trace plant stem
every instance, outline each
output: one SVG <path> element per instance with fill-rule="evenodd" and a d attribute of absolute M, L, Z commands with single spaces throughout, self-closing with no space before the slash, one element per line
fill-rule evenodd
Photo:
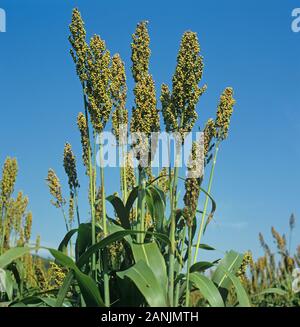
<path fill-rule="evenodd" d="M 181 241 L 181 246 L 180 257 L 181 259 L 179 265 L 179 273 L 180 273 L 183 267 L 182 265 L 183 259 L 184 249 L 186 233 L 186 226 L 185 224 Z M 178 307 L 179 301 L 180 283 L 179 281 L 176 285 L 175 290 L 174 306 L 177 307 Z"/>
<path fill-rule="evenodd" d="M 188 258 L 187 265 L 186 282 L 186 298 L 185 296 L 186 303 L 185 307 L 189 307 L 190 289 L 189 281 L 190 279 L 190 272 L 191 262 L 192 250 L 191 252 L 192 246 L 192 227 L 190 226 L 188 226 L 188 236 L 189 240 L 188 245 Z"/>
<path fill-rule="evenodd" d="M 140 167 L 139 168 L 139 182 L 138 203 L 138 213 L 137 230 L 141 232 L 137 236 L 138 241 L 139 243 L 143 243 L 144 239 L 144 233 L 142 233 L 145 229 L 145 192 L 146 184 L 145 173 L 144 168 Z"/>
<path fill-rule="evenodd" d="M 200 229 L 198 235 L 195 252 L 194 257 L 194 263 L 198 262 L 197 261 L 198 253 L 200 245 L 201 239 L 203 233 L 205 218 L 206 216 L 209 199 L 209 197 L 211 190 L 214 174 L 217 156 L 218 154 L 220 141 L 217 141 L 217 142 L 213 159 L 213 161 L 211 169 L 209 178 L 209 182 L 207 192 L 208 194 L 206 195 L 203 212 L 202 215 Z"/>
<path fill-rule="evenodd" d="M 173 182 L 170 188 L 171 205 L 170 230 L 170 239 L 169 262 L 169 297 L 170 305 L 173 306 L 174 304 L 174 274 L 175 254 L 176 241 L 175 238 L 175 227 L 176 229 L 175 215 L 176 205 L 175 207 L 176 199 L 177 188 L 178 174 L 178 169 L 177 164 L 175 164 Z M 177 159 L 178 153 L 176 157 L 176 161 L 177 163 Z"/>
<path fill-rule="evenodd" d="M 80 224 L 80 218 L 78 204 L 78 196 L 77 189 L 76 187 L 74 191 L 75 195 L 75 202 L 76 212 L 77 218 L 78 228 Z"/>
<path fill-rule="evenodd" d="M 91 214 L 92 236 L 92 244 L 93 246 L 96 242 L 95 223 L 95 211 L 94 200 L 95 195 L 94 188 L 95 183 L 94 182 L 94 175 L 92 167 L 92 163 L 91 144 L 89 128 L 88 107 L 88 103 L 85 91 L 85 86 L 83 82 L 82 84 L 83 98 L 84 102 L 85 116 L 87 125 L 88 147 L 88 163 L 89 185 L 89 192 L 90 202 Z M 97 279 L 96 262 L 96 257 L 95 253 L 93 253 L 92 258 L 92 270 L 94 274 L 95 278 L 96 281 Z"/>
<path fill-rule="evenodd" d="M 100 150 L 100 171 L 101 187 L 102 213 L 102 219 L 103 229 L 104 239 L 107 235 L 107 227 L 106 206 L 105 185 L 104 177 L 103 158 L 103 153 L 102 140 L 100 140 L 100 146 L 99 144 Z M 103 261 L 104 285 L 104 298 L 105 304 L 108 308 L 110 305 L 110 294 L 109 281 L 109 277 L 107 264 L 108 258 L 107 251 L 106 247 L 103 251 L 103 255 L 104 259 Z"/>

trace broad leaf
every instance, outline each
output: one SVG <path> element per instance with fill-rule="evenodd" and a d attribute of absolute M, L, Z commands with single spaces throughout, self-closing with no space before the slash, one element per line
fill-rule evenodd
<path fill-rule="evenodd" d="M 132 244 L 131 246 L 135 262 L 142 260 L 150 267 L 157 279 L 160 282 L 163 289 L 166 289 L 168 283 L 167 280 L 167 273 L 166 268 L 165 261 L 155 241 L 150 243 L 138 244 Z"/>
<path fill-rule="evenodd" d="M 0 268 L 4 268 L 15 260 L 30 252 L 30 251 L 35 249 L 36 248 L 22 247 L 16 247 L 11 249 L 10 249 L 0 256 Z"/>
<path fill-rule="evenodd" d="M 167 298 L 164 290 L 151 269 L 142 259 L 136 263 L 137 264 L 124 271 L 116 273 L 121 279 L 128 278 L 133 281 L 133 282 L 142 294 L 147 302 L 151 307 L 167 307 Z"/>
<path fill-rule="evenodd" d="M 224 303 L 222 298 L 218 289 L 215 285 L 210 279 L 203 275 L 197 272 L 195 272 L 190 274 L 190 280 L 194 285 L 200 291 L 203 296 L 209 303 L 212 307 L 224 307 Z"/>
<path fill-rule="evenodd" d="M 228 290 L 232 283 L 231 279 L 228 277 L 227 272 L 230 273 L 235 274 L 238 270 L 240 267 L 243 260 L 243 255 L 232 250 L 227 253 L 226 253 L 225 257 L 221 260 L 214 273 L 213 274 L 212 279 L 214 283 L 216 283 L 219 288 L 223 288 Z"/>

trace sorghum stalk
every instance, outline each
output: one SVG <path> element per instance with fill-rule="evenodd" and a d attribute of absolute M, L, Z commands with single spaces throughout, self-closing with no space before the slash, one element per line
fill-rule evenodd
<path fill-rule="evenodd" d="M 181 245 L 180 258 L 179 270 L 180 272 L 183 267 L 182 266 L 183 261 L 184 249 L 186 233 L 186 226 L 185 224 L 181 241 Z M 179 299 L 180 285 L 179 281 L 176 285 L 175 291 L 174 306 L 177 307 L 179 303 Z"/>
<path fill-rule="evenodd" d="M 177 59 L 177 66 L 172 81 L 172 93 L 166 84 L 162 85 L 161 93 L 162 111 L 167 132 L 179 132 L 184 139 L 184 134 L 191 131 L 195 123 L 198 116 L 196 110 L 196 106 L 200 97 L 206 89 L 205 85 L 202 89 L 198 85 L 202 77 L 203 69 L 203 61 L 200 55 L 200 47 L 196 33 L 188 31 L 183 35 Z M 171 184 L 170 201 L 171 205 L 170 230 L 170 240 L 171 244 L 169 252 L 169 298 L 171 306 L 174 304 L 174 265 L 175 239 L 175 210 L 177 187 L 178 171 L 178 167 L 174 168 L 174 177 Z"/>
<path fill-rule="evenodd" d="M 188 307 L 189 307 L 190 291 L 190 272 L 192 252 L 191 250 L 192 248 L 192 227 L 190 224 L 188 227 L 188 259 L 187 264 L 186 283 L 186 289 L 185 302 L 185 306 Z"/>
<path fill-rule="evenodd" d="M 102 140 L 100 140 L 99 150 L 100 158 L 100 177 L 101 189 L 102 195 L 101 193 L 102 209 L 102 221 L 103 233 L 104 239 L 107 235 L 107 222 L 106 213 L 105 192 L 104 172 L 103 163 L 103 151 Z M 110 305 L 110 297 L 109 280 L 108 267 L 107 263 L 108 263 L 107 249 L 104 249 L 103 252 L 103 274 L 104 280 L 104 298 L 105 304 L 108 308 Z"/>
<path fill-rule="evenodd" d="M 215 123 L 215 135 L 217 139 L 213 161 L 210 173 L 209 182 L 202 216 L 200 229 L 198 235 L 194 259 L 195 263 L 197 260 L 198 253 L 204 226 L 205 217 L 207 212 L 207 208 L 213 180 L 215 167 L 220 143 L 227 138 L 230 122 L 231 116 L 233 112 L 233 107 L 235 103 L 233 96 L 233 88 L 227 87 L 223 92 L 220 98 L 219 104 L 217 110 L 216 118 Z"/>
<path fill-rule="evenodd" d="M 201 241 L 201 238 L 203 234 L 204 224 L 207 211 L 208 204 L 209 200 L 209 196 L 208 195 L 210 195 L 212 186 L 215 168 L 217 157 L 219 149 L 219 145 L 220 141 L 217 141 L 217 142 L 213 159 L 212 166 L 210 171 L 209 182 L 207 190 L 208 196 L 207 194 L 206 196 L 202 215 L 200 227 L 197 240 L 194 256 L 194 263 L 198 262 L 197 261 L 198 253 Z"/>

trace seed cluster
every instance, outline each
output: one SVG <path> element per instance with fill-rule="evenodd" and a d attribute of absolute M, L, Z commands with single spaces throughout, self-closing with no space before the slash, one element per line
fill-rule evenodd
<path fill-rule="evenodd" d="M 89 150 L 90 146 L 88 132 L 88 126 L 86 118 L 84 114 L 80 112 L 78 115 L 77 119 L 77 123 L 80 133 L 81 137 L 81 141 L 83 152 L 82 154 L 83 162 L 86 168 L 86 174 L 89 174 L 89 168 L 88 170 L 89 164 Z"/>
<path fill-rule="evenodd" d="M 46 181 L 49 188 L 50 194 L 53 196 L 54 200 L 51 200 L 51 202 L 55 207 L 60 208 L 65 204 L 65 200 L 62 195 L 62 193 L 60 181 L 53 169 L 49 169 L 48 174 Z"/>
<path fill-rule="evenodd" d="M 17 162 L 15 158 L 10 158 L 8 157 L 5 161 L 2 171 L 1 188 L 1 199 L 2 205 L 5 205 L 12 193 L 13 193 L 18 171 L 18 167 Z"/>
<path fill-rule="evenodd" d="M 71 34 L 69 37 L 69 41 L 71 44 L 72 48 L 70 51 L 72 57 L 76 66 L 77 75 L 78 75 L 81 82 L 84 83 L 87 78 L 86 65 L 86 61 L 88 49 L 88 46 L 86 42 L 86 33 L 83 20 L 80 13 L 78 9 L 74 9 L 72 16 L 72 21 L 69 27 Z"/>
<path fill-rule="evenodd" d="M 223 140 L 227 138 L 228 134 L 228 131 L 230 123 L 231 116 L 233 112 L 233 107 L 235 103 L 235 101 L 233 98 L 233 89 L 229 87 L 227 87 L 222 94 L 220 98 L 220 101 L 217 110 L 217 114 L 216 121 L 215 121 L 217 133 L 216 132 L 218 140 Z"/>
<path fill-rule="evenodd" d="M 75 191 L 78 186 L 79 188 L 76 165 L 76 159 L 71 147 L 70 143 L 66 143 L 64 148 L 63 165 L 66 173 L 68 177 L 68 181 L 71 193 L 74 194 Z"/>
<path fill-rule="evenodd" d="M 172 81 L 172 95 L 167 85 L 163 84 L 162 86 L 161 93 L 162 111 L 167 132 L 180 131 L 182 134 L 191 131 L 198 117 L 196 110 L 196 106 L 200 97 L 206 89 L 206 86 L 200 88 L 198 85 L 202 77 L 203 71 L 203 59 L 200 55 L 200 47 L 196 33 L 188 31 L 184 33 L 177 58 L 177 66 Z"/>
<path fill-rule="evenodd" d="M 199 140 L 193 142 L 192 147 L 189 166 L 188 171 L 188 175 L 185 181 L 185 189 L 184 202 L 185 206 L 183 212 L 185 218 L 188 226 L 192 226 L 196 213 L 198 202 L 200 191 L 200 186 L 202 178 L 201 172 L 203 171 L 203 167 L 201 167 L 199 159 L 199 155 L 201 155 L 200 148 L 203 152 L 203 146 L 199 145 Z M 194 177 L 195 172 L 197 177 Z"/>
<path fill-rule="evenodd" d="M 128 124 L 128 113 L 125 107 L 126 103 L 127 93 L 126 79 L 124 62 L 121 59 L 119 54 L 117 54 L 112 57 L 111 76 L 112 81 L 110 86 L 113 105 L 115 109 L 112 115 L 113 132 L 116 137 L 118 143 L 119 142 L 120 134 L 120 128 Z"/>

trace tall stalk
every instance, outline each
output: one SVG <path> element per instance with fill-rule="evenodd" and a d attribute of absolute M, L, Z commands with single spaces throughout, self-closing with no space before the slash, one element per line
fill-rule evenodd
<path fill-rule="evenodd" d="M 180 155 L 181 154 L 176 152 L 176 159 L 174 170 L 174 175 L 173 180 L 171 176 L 170 177 L 171 181 L 170 194 L 171 207 L 170 224 L 170 240 L 169 263 L 169 297 L 170 305 L 173 306 L 174 304 L 174 272 L 175 258 L 176 242 L 175 235 L 176 223 L 175 219 L 176 203 L 177 190 L 178 178 L 178 159 Z"/>
<path fill-rule="evenodd" d="M 85 87 L 83 83 L 82 84 L 83 96 L 84 102 L 85 116 L 87 124 L 88 149 L 88 164 L 89 186 L 90 207 L 91 213 L 91 221 L 92 229 L 91 227 L 92 237 L 92 244 L 93 246 L 96 242 L 96 238 L 95 217 L 95 199 L 94 184 L 95 186 L 94 178 L 94 174 L 92 166 L 92 165 L 91 142 L 88 121 L 89 123 L 88 114 L 88 106 L 87 99 L 85 91 Z M 96 263 L 96 255 L 97 254 L 93 253 L 92 258 L 92 270 L 96 279 L 97 278 Z"/>
<path fill-rule="evenodd" d="M 145 207 L 146 203 L 145 194 L 146 185 L 145 172 L 144 168 L 140 167 L 139 168 L 139 188 L 138 195 L 137 216 L 137 229 L 140 233 L 137 236 L 138 243 L 142 243 L 144 242 L 145 220 Z"/>
<path fill-rule="evenodd" d="M 100 172 L 101 188 L 102 214 L 103 234 L 104 238 L 108 235 L 107 228 L 106 206 L 105 185 L 104 177 L 103 158 L 103 151 L 102 140 L 100 140 L 99 150 L 100 158 Z M 110 298 L 109 279 L 108 268 L 107 264 L 108 258 L 107 249 L 103 249 L 103 266 L 104 288 L 104 298 L 105 304 L 108 308 L 110 305 Z"/>
<path fill-rule="evenodd" d="M 203 233 L 204 226 L 207 210 L 209 199 L 209 194 L 210 196 L 212 186 L 215 168 L 217 157 L 218 154 L 220 141 L 217 141 L 211 169 L 210 173 L 208 186 L 207 190 L 207 194 L 205 200 L 204 207 L 202 215 L 200 227 L 197 240 L 194 257 L 194 263 L 198 262 L 197 261 L 198 254 L 201 240 Z"/>
<path fill-rule="evenodd" d="M 189 307 L 190 291 L 190 270 L 191 264 L 192 258 L 191 260 L 192 254 L 192 250 L 191 252 L 192 246 L 192 227 L 190 226 L 188 226 L 188 240 L 189 238 L 188 245 L 188 259 L 187 264 L 186 283 L 186 294 L 185 299 L 186 303 L 185 304 L 186 307 Z"/>

